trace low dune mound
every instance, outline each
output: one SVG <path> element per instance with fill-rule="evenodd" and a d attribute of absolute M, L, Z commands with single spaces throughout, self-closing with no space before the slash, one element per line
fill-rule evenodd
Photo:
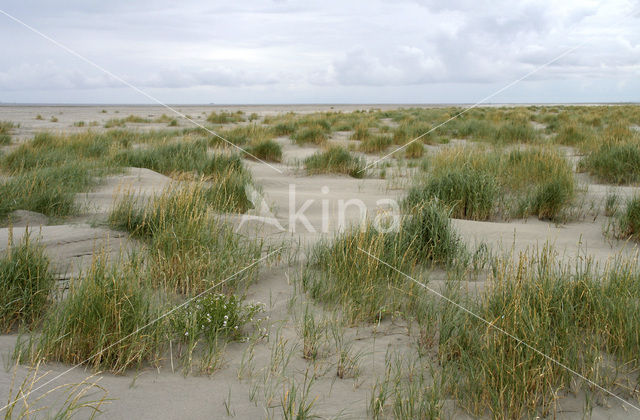
<path fill-rule="evenodd" d="M 151 196 L 159 193 L 172 182 L 171 178 L 149 169 L 129 167 L 125 169 L 123 173 L 105 178 L 101 185 L 90 192 L 78 194 L 77 199 L 78 204 L 89 213 L 96 213 L 101 214 L 108 213 L 111 209 L 115 199 L 120 192 L 132 192 L 138 195 L 147 196 Z"/>
<path fill-rule="evenodd" d="M 41 226 L 30 225 L 22 229 L 6 228 L 0 229 L 0 253 L 8 247 L 10 238 L 16 243 L 20 243 L 26 234 L 30 235 L 30 240 L 39 242 L 44 248 L 46 254 L 51 260 L 53 264 L 52 269 L 54 275 L 61 279 L 65 279 L 73 277 L 90 266 L 94 255 L 104 255 L 114 261 L 133 248 L 134 244 L 128 237 L 126 233 L 100 228 L 95 228 L 88 225 L 75 225 Z"/>
<path fill-rule="evenodd" d="M 49 219 L 46 215 L 36 212 L 25 210 L 16 210 L 9 214 L 7 218 L 7 224 L 14 227 L 24 227 L 29 226 L 34 227 L 46 225 L 49 223 Z"/>

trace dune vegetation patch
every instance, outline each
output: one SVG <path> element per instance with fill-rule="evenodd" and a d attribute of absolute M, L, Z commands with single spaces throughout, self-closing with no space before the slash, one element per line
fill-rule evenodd
<path fill-rule="evenodd" d="M 323 127 L 319 125 L 308 125 L 306 126 L 301 126 L 294 131 L 291 135 L 292 140 L 299 145 L 303 145 L 309 143 L 319 145 L 324 144 L 328 139 L 328 135 L 327 130 Z"/>
<path fill-rule="evenodd" d="M 575 193 L 575 183 L 573 173 L 566 159 L 553 149 L 543 148 L 516 149 L 511 151 L 489 150 L 462 147 L 442 150 L 430 160 L 427 171 L 410 190 L 406 200 L 407 205 L 411 206 L 436 198 L 450 208 L 452 217 L 476 220 L 488 220 L 494 217 L 525 217 L 533 215 L 541 219 L 559 219 L 571 203 Z"/>
<path fill-rule="evenodd" d="M 10 144 L 12 140 L 11 135 L 14 128 L 19 127 L 11 121 L 0 121 L 0 145 L 6 145 Z"/>
<path fill-rule="evenodd" d="M 223 111 L 218 112 L 211 112 L 207 117 L 207 122 L 215 124 L 222 124 L 237 123 L 241 122 L 246 121 L 245 117 L 244 112 L 240 111 L 233 112 Z"/>
<path fill-rule="evenodd" d="M 311 250 L 302 279 L 302 284 L 311 297 L 329 306 L 337 306 L 347 313 L 352 320 L 372 322 L 399 311 L 406 311 L 413 302 L 406 294 L 416 293 L 420 295 L 414 284 L 393 268 L 409 273 L 417 273 L 416 266 L 427 267 L 431 264 L 450 265 L 465 255 L 465 247 L 451 226 L 447 210 L 434 200 L 412 209 L 403 219 L 397 231 L 382 233 L 371 225 L 354 229 L 338 235 L 333 239 L 322 241 Z"/>
<path fill-rule="evenodd" d="M 309 174 L 333 173 L 344 174 L 357 178 L 363 178 L 365 174 L 365 162 L 363 158 L 355 156 L 346 149 L 340 146 L 331 146 L 324 151 L 320 151 L 309 157 L 304 160 L 304 164 L 305 168 Z"/>
<path fill-rule="evenodd" d="M 217 133 L 226 140 L 231 143 L 240 146 L 257 144 L 266 141 L 275 137 L 274 130 L 270 127 L 257 124 L 249 124 L 245 125 L 240 125 L 221 130 Z M 216 136 L 209 136 L 209 142 L 210 146 L 227 146 L 230 144 Z"/>
<path fill-rule="evenodd" d="M 594 267 L 586 264 L 577 272 L 563 264 L 550 248 L 519 255 L 519 259 L 495 261 L 486 291 L 479 298 L 452 296 L 473 314 L 491 323 L 492 327 L 458 307 L 443 303 L 437 339 L 437 352 L 445 380 L 443 391 L 454 396 L 462 407 L 473 415 L 481 415 L 489 411 L 500 417 L 517 418 L 538 415 L 547 416 L 557 408 L 560 391 L 574 390 L 574 376 L 566 369 L 498 330 L 506 331 L 551 358 L 559 361 L 585 377 L 624 397 L 632 396 L 625 384 L 626 377 L 638 367 L 640 344 L 640 317 L 637 307 L 640 290 L 638 262 L 615 261 L 602 274 Z M 602 394 L 583 381 L 576 386 L 590 393 Z"/>
<path fill-rule="evenodd" d="M 259 247 L 243 240 L 237 235 L 210 210 L 218 209 L 225 205 L 215 202 L 226 198 L 211 191 L 211 187 L 204 182 L 196 182 L 181 186 L 171 186 L 162 193 L 146 203 L 140 203 L 134 194 L 126 194 L 118 201 L 109 217 L 109 222 L 112 227 L 130 232 L 133 236 L 145 239 L 153 251 L 149 257 L 153 262 L 150 267 L 154 284 L 182 294 L 193 294 L 203 291 L 213 280 L 227 277 L 258 254 Z M 242 282 L 241 276 L 225 287 Z"/>
<path fill-rule="evenodd" d="M 3 198 L 0 202 L 0 220 L 4 220 L 13 210 L 27 210 L 44 214 L 53 217 L 63 217 L 75 214 L 78 209 L 75 199 L 75 194 L 89 190 L 95 183 L 92 173 L 93 171 L 87 164 L 78 163 L 52 167 L 37 168 L 16 173 L 7 180 L 0 182 L 0 194 Z"/>
<path fill-rule="evenodd" d="M 140 250 L 115 262 L 108 261 L 105 254 L 95 253 L 92 266 L 71 280 L 68 291 L 61 300 L 49 306 L 44 320 L 34 335 L 26 334 L 20 337 L 15 354 L 20 361 L 33 362 L 42 359 L 74 364 L 83 363 L 98 369 L 121 373 L 129 369 L 158 364 L 170 341 L 179 344 L 176 355 L 182 362 L 186 374 L 200 361 L 200 371 L 209 373 L 218 367 L 217 355 L 225 341 L 238 339 L 245 334 L 244 326 L 252 324 L 252 318 L 262 310 L 260 306 L 244 304 L 243 293 L 256 276 L 258 266 L 251 266 L 262 254 L 262 244 L 239 236 L 211 210 L 221 207 L 214 202 L 221 198 L 216 194 L 211 195 L 205 182 L 185 182 L 168 187 L 162 194 L 142 203 L 135 194 L 123 194 L 109 217 L 109 224 L 114 228 L 128 231 L 145 245 Z M 180 309 L 167 317 L 161 315 L 176 307 Z"/>
<path fill-rule="evenodd" d="M 616 235 L 621 239 L 630 239 L 636 241 L 640 241 L 640 196 L 635 196 L 627 201 L 624 207 L 617 216 L 615 223 Z"/>
<path fill-rule="evenodd" d="M 133 115 L 129 115 L 128 117 L 122 118 L 109 119 L 104 125 L 105 128 L 125 127 L 127 123 L 147 124 L 153 122 L 151 119 L 145 118 L 139 116 Z"/>
<path fill-rule="evenodd" d="M 249 146 L 246 150 L 250 153 L 257 158 L 265 161 L 276 162 L 281 162 L 283 154 L 281 145 L 273 140 L 263 140 Z"/>
<path fill-rule="evenodd" d="M 640 139 L 639 141 L 615 144 L 610 143 L 601 145 L 598 149 L 592 152 L 580 161 L 580 168 L 588 172 L 600 181 L 615 184 L 628 184 L 640 182 Z"/>
<path fill-rule="evenodd" d="M 98 369 L 106 369 L 120 374 L 130 367 L 141 367 L 144 362 L 155 362 L 160 355 L 161 322 L 139 331 L 139 328 L 150 324 L 161 315 L 161 306 L 146 283 L 147 278 L 139 273 L 143 266 L 139 261 L 130 261 L 123 268 L 108 264 L 104 258 L 96 258 L 89 270 L 72 281 L 66 298 L 53 307 L 43 323 L 40 333 L 18 343 L 18 356 L 21 360 L 32 362 L 39 358 L 72 364 L 83 363 Z"/>
<path fill-rule="evenodd" d="M 385 150 L 391 145 L 393 140 L 391 136 L 387 134 L 371 134 L 361 141 L 359 148 L 360 151 L 366 153 L 379 153 Z"/>
<path fill-rule="evenodd" d="M 54 279 L 49 270 L 50 261 L 44 254 L 42 246 L 25 235 L 23 240 L 19 243 L 9 243 L 7 249 L 0 254 L 0 330 L 4 333 L 14 331 L 20 327 L 31 329 L 38 325 L 45 311 L 53 300 L 54 284 Z"/>

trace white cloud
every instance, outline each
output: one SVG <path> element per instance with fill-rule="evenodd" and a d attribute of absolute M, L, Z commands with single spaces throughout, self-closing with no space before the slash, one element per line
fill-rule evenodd
<path fill-rule="evenodd" d="M 197 92 L 204 91 L 216 102 L 246 101 L 247 97 L 256 102 L 316 102 L 322 98 L 337 102 L 384 101 L 391 97 L 395 102 L 416 101 L 416 95 L 425 94 L 425 101 L 442 101 L 449 97 L 466 98 L 467 103 L 479 99 L 470 84 L 478 87 L 478 93 L 511 82 L 583 41 L 585 45 L 532 77 L 541 99 L 558 92 L 558 80 L 600 80 L 602 86 L 625 86 L 627 94 L 640 99 L 637 84 L 620 82 L 639 76 L 640 34 L 636 29 L 640 17 L 627 16 L 640 2 L 624 0 L 571 0 L 560 3 L 550 0 L 511 1 L 435 0 L 407 0 L 396 2 L 374 0 L 307 2 L 250 0 L 238 3 L 202 1 L 89 2 L 77 0 L 60 5 L 41 0 L 31 0 L 1 7 L 141 88 L 161 89 L 183 103 L 203 100 Z M 60 96 L 97 101 L 122 94 L 121 88 L 106 96 L 104 91 L 118 87 L 118 83 L 22 27 L 0 15 L 0 37 L 4 52 L 0 65 L 0 101 L 32 100 L 60 102 Z M 578 87 L 573 92 L 562 89 L 567 101 L 588 101 L 591 90 Z M 532 100 L 525 85 L 511 89 L 509 98 Z"/>

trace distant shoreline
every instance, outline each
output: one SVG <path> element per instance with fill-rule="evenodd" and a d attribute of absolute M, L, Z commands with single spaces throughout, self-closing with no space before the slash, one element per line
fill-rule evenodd
<path fill-rule="evenodd" d="M 168 106 L 174 107 L 178 106 L 189 107 L 294 107 L 335 106 L 339 107 L 348 106 L 359 106 L 374 107 L 378 106 L 389 107 L 431 107 L 472 106 L 476 104 L 472 103 L 260 103 L 246 104 L 238 103 L 222 104 L 187 103 L 183 104 L 165 104 Z M 6 103 L 0 102 L 0 107 L 163 107 L 163 105 L 153 103 L 145 104 L 110 103 Z M 640 105 L 640 102 L 532 102 L 512 103 L 507 102 L 503 103 L 485 103 L 477 105 L 477 107 L 516 106 L 595 106 Z"/>

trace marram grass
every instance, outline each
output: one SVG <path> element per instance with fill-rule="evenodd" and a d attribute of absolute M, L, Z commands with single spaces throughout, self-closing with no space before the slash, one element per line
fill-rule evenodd
<path fill-rule="evenodd" d="M 8 248 L 0 254 L 0 331 L 4 333 L 12 331 L 20 327 L 32 328 L 37 326 L 43 314 L 52 302 L 55 282 L 53 276 L 49 270 L 50 264 L 48 257 L 44 253 L 43 247 L 30 238 L 26 233 L 23 239 L 18 245 L 10 241 Z"/>
<path fill-rule="evenodd" d="M 521 254 L 513 260 L 501 259 L 495 262 L 486 288 L 480 296 L 463 298 L 457 293 L 450 297 L 497 328 L 491 327 L 453 305 L 442 302 L 437 351 L 446 381 L 444 392 L 453 395 L 462 407 L 474 416 L 490 413 L 497 418 L 516 418 L 551 415 L 557 408 L 557 403 L 565 391 L 575 390 L 574 383 L 586 392 L 601 394 L 586 383 L 576 378 L 569 371 L 496 329 L 500 328 L 536 349 L 622 397 L 630 397 L 629 388 L 621 385 L 640 364 L 640 313 L 637 308 L 640 297 L 640 271 L 636 261 L 618 259 L 602 270 L 582 260 L 574 267 L 558 261 L 558 255 L 549 248 Z"/>
<path fill-rule="evenodd" d="M 133 236 L 145 239 L 149 244 L 149 268 L 151 272 L 151 283 L 158 287 L 186 295 L 199 293 L 211 286 L 214 281 L 230 275 L 247 265 L 260 251 L 260 245 L 241 238 L 212 211 L 215 207 L 210 204 L 208 187 L 202 182 L 195 182 L 180 186 L 171 186 L 145 204 L 140 204 L 134 195 L 126 194 L 118 201 L 109 217 L 109 222 L 112 227 L 129 231 Z M 256 270 L 249 270 L 225 285 L 224 290 L 235 290 L 235 285 L 244 284 L 254 276 Z"/>
<path fill-rule="evenodd" d="M 16 352 L 20 361 L 33 363 L 42 358 L 71 364 L 84 363 L 97 369 L 106 369 L 120 374 L 130 367 L 140 367 L 145 363 L 157 363 L 161 349 L 161 339 L 164 328 L 164 322 L 154 322 L 162 313 L 162 306 L 142 272 L 144 266 L 140 260 L 133 258 L 124 264 L 110 265 L 104 256 L 97 256 L 90 268 L 72 281 L 66 297 L 54 307 L 44 320 L 40 333 L 18 342 Z"/>

